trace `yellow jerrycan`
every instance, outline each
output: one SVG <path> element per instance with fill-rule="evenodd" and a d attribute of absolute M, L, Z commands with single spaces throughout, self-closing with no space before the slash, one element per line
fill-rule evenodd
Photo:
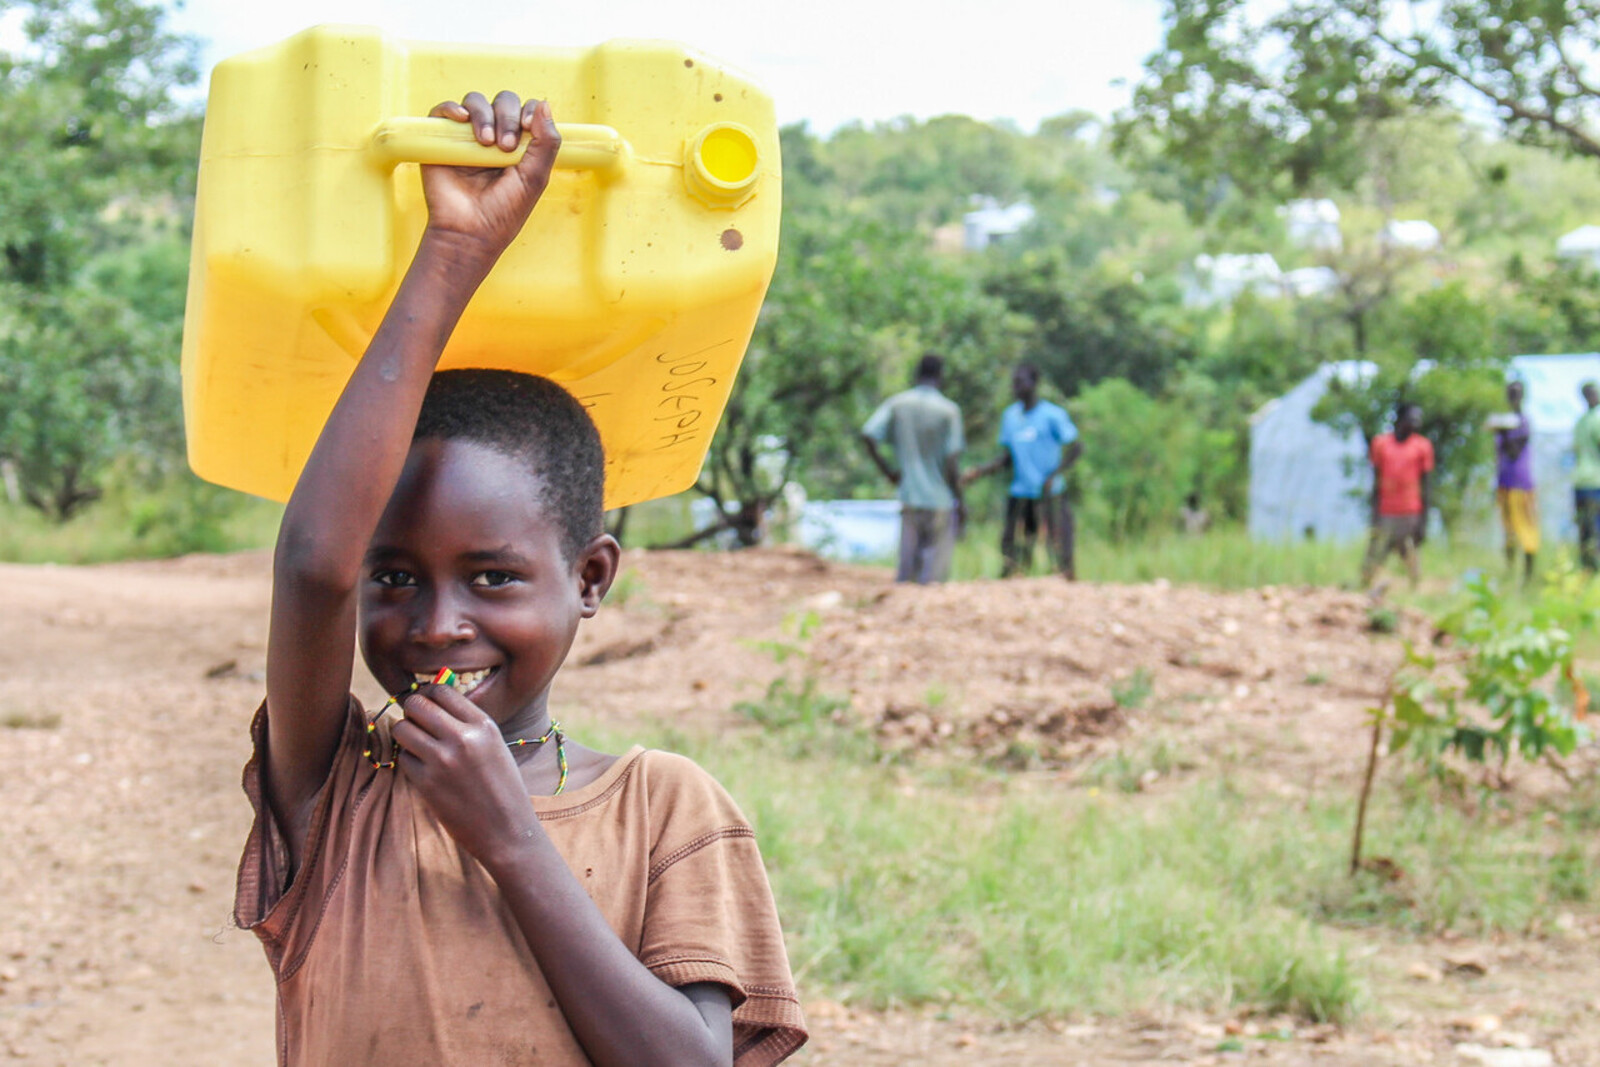
<path fill-rule="evenodd" d="M 441 368 L 488 367 L 539 373 L 559 382 L 588 406 L 606 447 L 606 506 L 616 507 L 681 491 L 695 482 L 745 351 L 776 260 L 781 194 L 779 144 L 772 102 L 743 76 L 677 44 L 622 40 L 586 49 L 510 48 L 398 42 L 363 27 L 323 26 L 218 64 L 212 76 L 203 135 L 182 355 L 183 396 L 189 461 L 197 475 L 219 484 L 280 501 L 288 496 L 320 429 L 391 299 L 426 224 L 418 163 L 506 165 L 517 156 L 478 146 L 465 125 L 417 116 L 472 89 L 549 99 L 564 140 L 551 181 L 525 229 L 478 291 L 439 363 Z"/>

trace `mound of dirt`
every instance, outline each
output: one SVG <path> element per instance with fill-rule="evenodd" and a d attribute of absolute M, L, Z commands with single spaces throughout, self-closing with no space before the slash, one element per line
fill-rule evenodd
<path fill-rule="evenodd" d="M 1137 587 L 1064 582 L 1056 577 L 969 582 L 927 587 L 895 585 L 884 571 L 827 564 L 801 552 L 763 549 L 731 556 L 690 552 L 629 554 L 630 595 L 622 606 L 608 606 L 580 640 L 557 698 L 571 704 L 568 721 L 603 708 L 610 717 L 725 718 L 736 702 L 755 699 L 778 674 L 815 676 L 821 689 L 848 702 L 850 724 L 871 729 L 888 749 L 1028 766 L 1070 766 L 1147 729 L 1157 708 L 1160 724 L 1181 723 L 1202 747 L 1242 720 L 1280 720 L 1288 733 L 1254 730 L 1277 737 L 1285 760 L 1337 736 L 1339 750 L 1358 762 L 1360 710 L 1380 700 L 1399 653 L 1399 641 L 1371 630 L 1366 599 L 1328 589 L 1274 589 L 1225 594 L 1159 582 Z M 1313 757 L 1327 771 L 1326 752 Z"/>

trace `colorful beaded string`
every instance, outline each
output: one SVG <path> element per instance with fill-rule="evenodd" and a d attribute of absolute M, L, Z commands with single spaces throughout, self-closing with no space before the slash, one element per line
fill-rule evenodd
<path fill-rule="evenodd" d="M 509 749 L 528 745 L 543 745 L 553 737 L 555 741 L 559 771 L 558 786 L 553 795 L 559 795 L 563 792 L 568 779 L 568 765 L 564 745 L 564 735 L 558 722 L 552 719 L 550 727 L 543 736 L 536 738 L 519 738 L 506 743 Z M 418 690 L 421 686 L 414 682 L 402 696 L 390 696 L 378 713 L 367 722 L 366 730 L 369 738 L 368 747 L 363 751 L 363 755 L 375 769 L 392 769 L 398 763 L 398 748 L 395 759 L 385 761 L 374 759 L 370 739 L 377 731 L 376 721 L 392 706 L 398 705 L 402 697 Z M 449 668 L 441 668 L 429 684 L 453 686 L 458 676 Z"/>
<path fill-rule="evenodd" d="M 564 790 L 568 776 L 568 765 L 564 748 L 564 737 L 559 723 L 552 719 L 550 728 L 543 736 L 536 738 L 520 738 L 506 743 L 510 749 L 526 745 L 542 745 L 554 737 L 555 741 L 559 771 L 559 779 L 557 788 L 552 795 L 560 795 Z"/>

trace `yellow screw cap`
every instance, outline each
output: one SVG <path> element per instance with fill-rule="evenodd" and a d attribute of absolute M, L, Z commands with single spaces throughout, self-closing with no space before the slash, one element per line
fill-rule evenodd
<path fill-rule="evenodd" d="M 685 177 L 690 192 L 709 207 L 737 208 L 753 195 L 760 168 L 760 158 L 754 134 L 746 126 L 726 121 L 705 127 L 689 142 L 686 154 Z"/>

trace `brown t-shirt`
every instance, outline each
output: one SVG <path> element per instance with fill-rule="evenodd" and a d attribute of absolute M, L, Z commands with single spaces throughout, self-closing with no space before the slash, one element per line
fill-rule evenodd
<path fill-rule="evenodd" d="M 265 744 L 265 713 L 258 712 L 253 729 L 257 754 L 246 767 L 243 785 L 257 814 L 240 865 L 234 917 L 260 937 L 278 982 L 278 1060 L 283 1067 L 322 1067 L 329 1064 L 440 1065 L 588 1064 L 495 883 L 480 864 L 458 846 L 400 772 L 374 769 L 361 755 L 366 715 L 352 698 L 349 723 L 313 815 L 302 867 L 290 884 L 285 841 L 265 801 L 260 756 Z M 803 1045 L 806 1036 L 774 905 L 752 830 L 722 786 L 686 757 L 633 748 L 594 781 L 557 797 L 531 797 L 543 827 L 622 941 L 658 978 L 674 986 L 713 981 L 729 988 L 733 1005 L 735 1063 L 742 1067 L 775 1064 Z"/>

